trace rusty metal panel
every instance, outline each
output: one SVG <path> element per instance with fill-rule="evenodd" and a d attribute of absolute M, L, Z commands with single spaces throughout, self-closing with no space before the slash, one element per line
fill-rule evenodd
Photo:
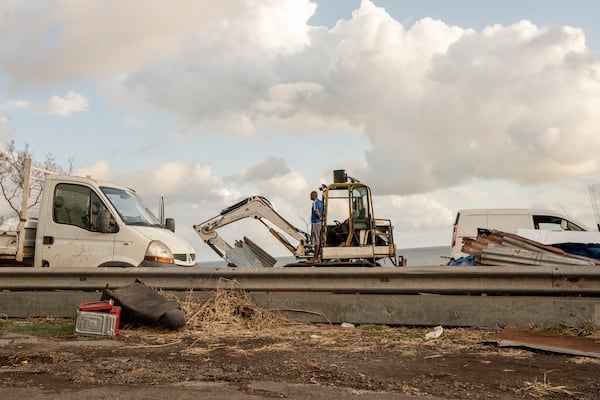
<path fill-rule="evenodd" d="M 600 339 L 571 336 L 546 334 L 523 329 L 507 328 L 495 335 L 492 340 L 502 347 L 526 347 L 545 351 L 593 357 L 600 358 Z"/>
<path fill-rule="evenodd" d="M 526 238 L 517 235 L 499 231 L 493 230 L 492 231 L 478 235 L 477 239 L 464 239 L 464 244 L 461 250 L 462 252 L 473 255 L 478 263 L 484 265 L 521 265 L 544 266 L 576 265 L 585 266 L 593 266 L 600 265 L 600 260 L 590 258 L 577 255 L 570 254 L 559 248 L 542 244 Z"/>
<path fill-rule="evenodd" d="M 479 257 L 481 264 L 488 265 L 521 265 L 544 266 L 570 265 L 591 266 L 597 265 L 591 261 L 565 257 L 541 250 L 536 251 L 526 250 L 522 248 L 498 247 L 489 247 L 484 249 Z"/>

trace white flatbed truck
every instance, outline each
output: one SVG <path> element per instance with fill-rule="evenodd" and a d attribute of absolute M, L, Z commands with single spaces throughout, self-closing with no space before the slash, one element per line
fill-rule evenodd
<path fill-rule="evenodd" d="M 21 209 L 17 230 L 0 231 L 0 266 L 67 267 L 129 267 L 196 266 L 195 248 L 174 233 L 174 221 L 168 218 L 163 225 L 144 205 L 135 190 L 110 183 L 98 181 L 92 178 L 58 174 L 31 166 L 31 161 L 26 159 Z M 42 193 L 31 193 L 31 187 L 35 188 Z"/>

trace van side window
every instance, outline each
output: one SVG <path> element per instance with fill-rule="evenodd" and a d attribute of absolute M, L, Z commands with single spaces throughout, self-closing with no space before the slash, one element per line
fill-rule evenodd
<path fill-rule="evenodd" d="M 580 231 L 584 231 L 583 228 L 563 218 L 554 216 L 542 215 L 533 215 L 534 229 L 545 230 L 558 231 L 567 230 Z"/>
<path fill-rule="evenodd" d="M 104 207 L 98 196 L 89 187 L 72 184 L 60 184 L 56 186 L 53 201 L 53 220 L 57 223 L 77 226 L 84 229 L 92 231 L 97 231 L 95 223 L 99 210 Z"/>
<path fill-rule="evenodd" d="M 566 223 L 566 230 L 577 231 L 585 231 L 585 229 L 577 225 L 570 221 L 566 220 L 563 221 Z"/>

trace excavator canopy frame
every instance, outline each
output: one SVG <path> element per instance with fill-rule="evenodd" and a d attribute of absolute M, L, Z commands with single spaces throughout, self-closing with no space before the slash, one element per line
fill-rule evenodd
<path fill-rule="evenodd" d="M 325 210 L 325 217 L 323 223 L 323 233 L 321 253 L 320 258 L 325 262 L 337 261 L 348 262 L 367 260 L 376 265 L 379 259 L 389 258 L 393 265 L 397 265 L 396 249 L 393 238 L 393 228 L 390 220 L 374 218 L 372 198 L 370 187 L 351 177 L 349 182 L 335 182 L 324 188 L 323 199 Z"/>

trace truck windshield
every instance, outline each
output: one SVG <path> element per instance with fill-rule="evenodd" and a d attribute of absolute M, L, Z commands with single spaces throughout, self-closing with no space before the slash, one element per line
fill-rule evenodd
<path fill-rule="evenodd" d="M 128 191 L 116 188 L 105 187 L 101 187 L 102 191 L 116 210 L 125 224 L 130 225 L 153 226 L 161 225 L 159 221 L 143 203 L 137 194 L 131 191 Z"/>

